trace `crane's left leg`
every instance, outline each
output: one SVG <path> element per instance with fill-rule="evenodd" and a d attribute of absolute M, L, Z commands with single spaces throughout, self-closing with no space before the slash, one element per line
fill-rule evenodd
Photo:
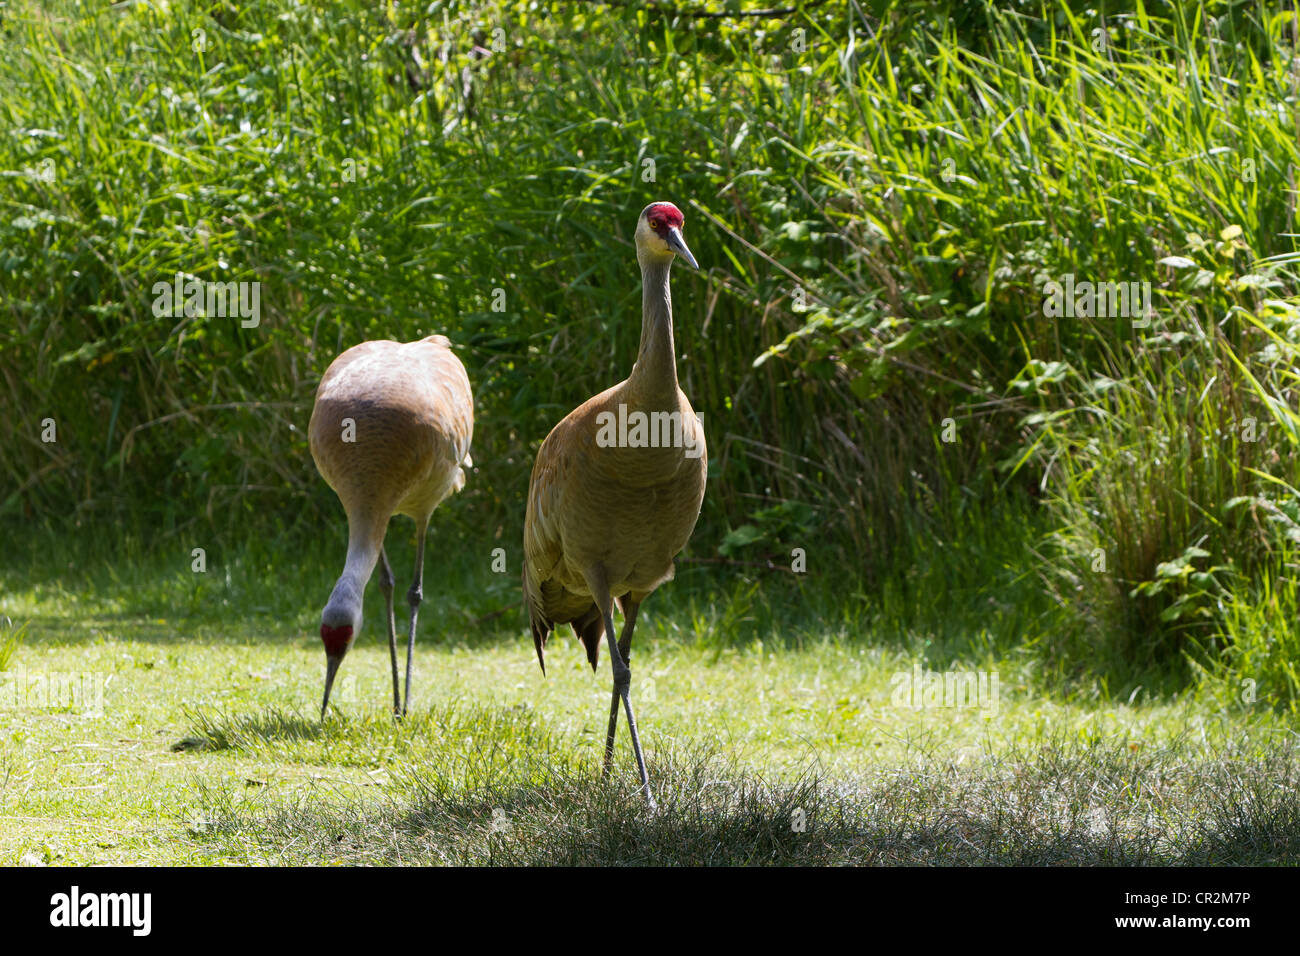
<path fill-rule="evenodd" d="M 415 641 L 418 611 L 423 599 L 422 588 L 422 580 L 426 533 L 428 524 L 428 517 L 421 521 L 417 519 L 417 544 L 414 579 L 407 596 L 410 607 L 410 615 L 405 684 L 405 694 L 401 710 L 402 717 L 408 712 L 411 689 L 411 676 L 413 653 Z"/>
<path fill-rule="evenodd" d="M 612 618 L 613 602 L 604 569 L 598 567 L 584 571 L 584 577 L 594 601 L 604 620 L 606 641 L 609 645 L 615 697 L 622 698 L 641 781 L 641 789 L 649 808 L 654 809 L 656 805 L 651 790 L 634 714 L 630 700 L 631 672 L 614 637 L 615 631 Z"/>
<path fill-rule="evenodd" d="M 618 644 L 618 650 L 625 664 L 630 667 L 630 651 L 635 621 L 640 602 L 635 601 L 628 595 L 618 601 L 624 616 L 623 632 Z M 611 696 L 611 704 L 602 775 L 607 778 L 611 769 L 619 710 L 619 695 L 616 689 Z"/>

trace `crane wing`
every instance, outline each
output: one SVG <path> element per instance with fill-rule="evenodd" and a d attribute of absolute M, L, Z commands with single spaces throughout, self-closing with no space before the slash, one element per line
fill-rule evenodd
<path fill-rule="evenodd" d="M 566 451 L 573 425 L 569 417 L 553 429 L 539 450 L 530 481 L 524 532 L 523 589 L 539 663 L 544 671 L 544 647 L 550 633 L 558 623 L 570 623 L 583 643 L 592 669 L 597 665 L 599 643 L 605 624 L 590 595 L 572 592 L 559 580 L 564 562 L 562 520 L 564 491 L 569 485 L 572 458 Z"/>

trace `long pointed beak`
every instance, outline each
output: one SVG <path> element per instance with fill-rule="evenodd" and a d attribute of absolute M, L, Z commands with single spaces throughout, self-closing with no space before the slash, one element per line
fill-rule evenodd
<path fill-rule="evenodd" d="M 327 656 L 327 666 L 326 679 L 321 710 L 321 719 L 324 720 L 333 683 L 343 657 L 342 655 L 336 656 Z"/>
<path fill-rule="evenodd" d="M 674 226 L 669 228 L 667 243 L 674 253 L 685 260 L 692 268 L 698 270 L 699 266 L 686 244 L 680 230 Z"/>

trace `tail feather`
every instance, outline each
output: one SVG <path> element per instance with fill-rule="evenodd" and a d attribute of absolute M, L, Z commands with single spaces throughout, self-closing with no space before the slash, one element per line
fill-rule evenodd
<path fill-rule="evenodd" d="M 548 636 L 553 627 L 553 623 L 546 619 L 534 598 L 526 563 L 521 576 L 524 601 L 529 616 L 530 626 L 541 671 L 545 674 L 544 648 Z"/>
<path fill-rule="evenodd" d="M 587 611 L 580 617 L 571 622 L 574 632 L 582 642 L 586 650 L 588 660 L 593 670 L 597 669 L 600 641 L 604 631 L 604 621 L 594 602 Z"/>
<path fill-rule="evenodd" d="M 579 616 L 571 618 L 567 609 L 561 613 L 559 621 L 552 619 L 543 608 L 545 602 L 538 589 L 534 588 L 526 563 L 522 573 L 523 590 L 536 652 L 541 670 L 545 673 L 544 649 L 549 636 L 559 623 L 571 623 L 575 633 L 584 645 L 589 663 L 594 671 L 598 666 L 599 644 L 604 631 L 604 622 L 601 614 L 593 601 Z"/>
<path fill-rule="evenodd" d="M 544 626 L 539 626 L 538 620 L 534 619 L 531 624 L 531 628 L 534 640 L 535 648 L 541 670 L 545 674 L 544 648 L 549 631 Z"/>

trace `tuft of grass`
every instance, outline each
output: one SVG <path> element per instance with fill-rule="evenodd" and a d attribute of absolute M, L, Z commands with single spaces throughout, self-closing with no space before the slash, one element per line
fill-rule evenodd
<path fill-rule="evenodd" d="M 0 629 L 0 671 L 7 670 L 15 654 L 27 635 L 29 622 L 25 621 L 21 624 L 16 626 L 8 615 L 0 615 L 3 620 L 3 625 Z"/>

